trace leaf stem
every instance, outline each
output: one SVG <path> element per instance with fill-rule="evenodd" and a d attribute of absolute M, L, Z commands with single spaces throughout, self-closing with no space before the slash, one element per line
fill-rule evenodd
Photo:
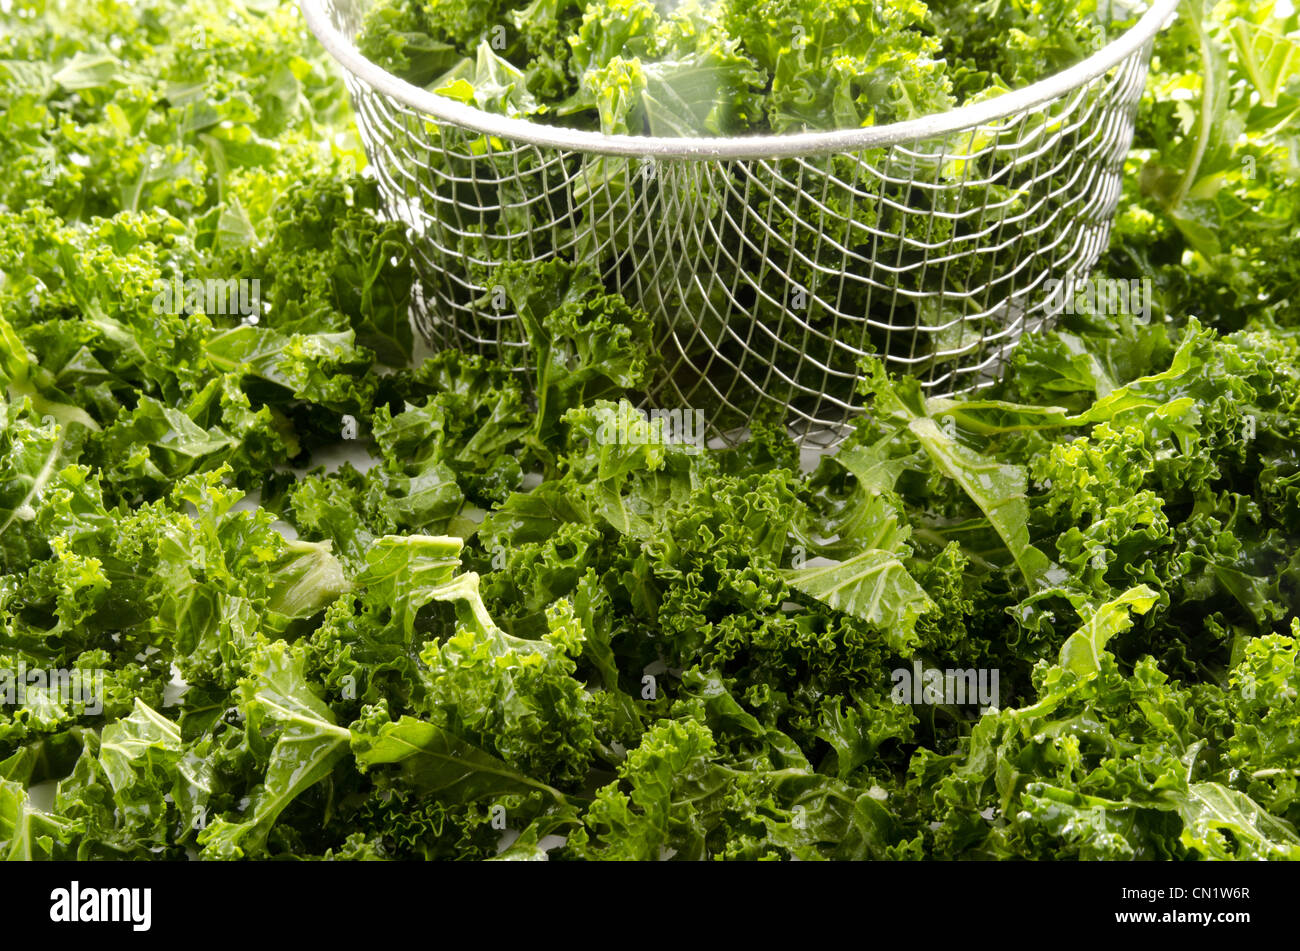
<path fill-rule="evenodd" d="M 1213 116 L 1212 106 L 1218 93 L 1212 59 L 1209 34 L 1199 16 L 1194 16 L 1193 22 L 1200 44 L 1203 69 L 1201 107 L 1198 119 L 1197 137 L 1191 158 L 1167 207 L 1169 211 L 1174 211 L 1181 206 L 1194 184 L 1208 146 Z"/>

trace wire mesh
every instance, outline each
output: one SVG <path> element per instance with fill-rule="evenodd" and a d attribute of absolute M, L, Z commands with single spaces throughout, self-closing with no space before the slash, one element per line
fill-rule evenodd
<path fill-rule="evenodd" d="M 419 284 L 415 322 L 430 341 L 500 357 L 524 345 L 522 328 L 493 275 L 504 262 L 562 258 L 595 263 L 608 285 L 652 315 L 661 365 L 644 400 L 661 407 L 707 407 L 710 434 L 732 440 L 766 405 L 783 407 L 792 430 L 804 441 L 829 446 L 862 406 L 855 387 L 864 355 L 875 354 L 894 372 L 915 376 L 927 395 L 946 396 L 992 384 L 1021 335 L 1049 326 L 1066 297 L 1050 289 L 1085 281 L 1106 245 L 1151 49 L 1151 16 L 1137 25 L 1149 33 L 1105 69 L 1025 108 L 958 127 L 866 147 L 783 155 L 727 157 L 658 148 L 639 156 L 557 145 L 460 124 L 412 105 L 350 47 L 368 0 L 303 0 L 309 22 L 344 65 L 357 121 L 390 212 L 413 231 Z"/>

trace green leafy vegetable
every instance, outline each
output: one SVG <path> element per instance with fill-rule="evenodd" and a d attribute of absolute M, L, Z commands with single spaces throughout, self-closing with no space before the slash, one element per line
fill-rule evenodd
<path fill-rule="evenodd" d="M 1152 318 L 1075 314 L 1023 340 L 1000 378 L 975 395 L 938 399 L 869 360 L 855 383 L 868 406 L 842 444 L 810 465 L 775 414 L 757 414 L 739 446 L 709 448 L 693 411 L 727 429 L 727 372 L 709 376 L 721 400 L 650 418 L 637 407 L 664 367 L 651 318 L 601 281 L 607 262 L 547 258 L 573 236 L 529 230 L 535 193 L 500 197 L 512 210 L 455 232 L 524 333 L 504 353 L 422 352 L 408 323 L 420 242 L 382 203 L 351 124 L 344 87 L 289 3 L 13 2 L 0 12 L 0 670 L 0 854 L 9 859 L 1004 859 L 1300 859 L 1300 334 L 1295 316 L 1300 20 L 1267 3 L 1184 4 L 1177 25 L 1159 36 L 1105 273 L 1153 281 Z M 505 114 L 593 129 L 692 135 L 819 129 L 908 119 L 1018 86 L 1082 58 L 1133 19 L 1131 6 L 1048 2 L 760 3 L 536 0 L 530 4 L 380 1 L 365 16 L 362 51 L 412 82 Z M 834 211 L 818 241 L 845 243 L 880 212 L 867 201 Z M 787 193 L 720 197 L 716 212 L 759 222 Z M 643 188 L 624 159 L 604 158 L 580 188 Z M 933 221 L 880 256 L 978 227 L 936 209 Z M 485 235 L 530 234 L 527 260 L 489 251 Z M 669 313 L 723 314 L 704 288 Z M 791 245 L 813 292 L 821 250 Z M 975 174 L 955 159 L 938 176 Z M 812 333 L 802 360 L 825 357 Z"/>

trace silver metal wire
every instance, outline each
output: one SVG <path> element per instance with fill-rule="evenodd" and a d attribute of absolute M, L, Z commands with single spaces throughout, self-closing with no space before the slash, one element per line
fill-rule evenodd
<path fill-rule="evenodd" d="M 1020 336 L 1050 324 L 1067 296 L 1049 292 L 1051 280 L 1070 290 L 1086 278 L 1106 246 L 1154 36 L 1173 13 L 1179 0 L 1157 0 L 1135 26 L 1084 62 L 1031 86 L 936 116 L 878 127 L 791 135 L 698 139 L 600 135 L 489 114 L 403 82 L 361 56 L 353 43 L 370 0 L 300 0 L 310 28 L 344 68 L 359 127 L 390 212 L 413 231 L 419 277 L 416 322 L 431 342 L 505 357 L 524 343 L 520 323 L 499 292 L 493 273 L 503 262 L 561 257 L 595 262 L 607 283 L 654 317 L 661 365 L 645 401 L 661 407 L 706 408 L 712 434 L 728 440 L 775 403 L 802 441 L 833 444 L 862 404 L 855 388 L 862 356 L 876 353 L 892 371 L 914 375 L 928 395 L 951 395 L 991 384 Z"/>

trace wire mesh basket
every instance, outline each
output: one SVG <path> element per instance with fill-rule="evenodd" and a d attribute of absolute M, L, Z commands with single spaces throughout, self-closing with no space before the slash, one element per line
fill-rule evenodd
<path fill-rule="evenodd" d="M 824 132 L 707 139 L 612 135 L 560 128 L 488 113 L 413 86 L 364 58 L 353 43 L 371 0 L 301 0 L 308 26 L 343 67 L 360 130 L 389 211 L 412 229 L 419 280 L 414 308 L 417 326 L 432 343 L 507 357 L 524 344 L 523 329 L 493 276 L 502 263 L 560 258 L 594 263 L 607 284 L 653 317 L 661 365 L 644 400 L 664 408 L 703 408 L 712 435 L 732 440 L 758 412 L 782 406 L 794 434 L 817 445 L 834 443 L 861 404 L 855 388 L 863 355 L 876 354 L 891 370 L 916 376 L 927 395 L 949 395 L 989 385 L 1022 335 L 1047 325 L 1095 264 L 1106 245 L 1155 34 L 1173 13 L 1179 0 L 1156 0 L 1135 25 L 1089 58 L 1036 84 L 938 115 L 881 126 Z"/>

